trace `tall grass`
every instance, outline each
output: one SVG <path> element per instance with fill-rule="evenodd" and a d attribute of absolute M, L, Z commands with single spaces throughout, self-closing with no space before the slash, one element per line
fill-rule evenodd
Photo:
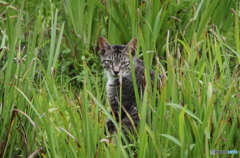
<path fill-rule="evenodd" d="M 14 1 L 10 3 L 6 1 L 1 1 L 0 74 L 0 157 L 165 157 L 221 157 L 222 155 L 210 155 L 210 150 L 239 150 L 240 143 L 240 117 L 239 113 L 240 99 L 240 72 L 239 17 L 240 3 L 236 1 L 222 1 L 218 0 L 206 1 L 185 0 L 145 1 L 104 1 L 96 0 L 92 1 L 62 0 L 61 2 L 44 0 L 41 4 L 28 1 Z M 134 84 L 139 112 L 141 119 L 137 136 L 131 143 L 120 143 L 126 140 L 120 130 L 114 137 L 104 133 L 105 120 L 110 117 L 116 123 L 109 113 L 105 85 L 107 79 L 104 75 L 98 56 L 97 47 L 97 39 L 100 35 L 105 37 L 113 44 L 125 44 L 133 37 L 137 37 L 139 42 L 137 56 L 144 61 L 146 70 L 146 89 L 143 95 L 137 92 L 135 81 Z M 151 69 L 155 70 L 157 74 L 167 74 L 160 90 L 156 88 L 157 78 L 152 88 L 149 71 Z M 239 157 L 239 153 L 234 155 L 223 155 L 230 157 Z M 108 137 L 113 137 L 111 142 L 107 141 Z"/>

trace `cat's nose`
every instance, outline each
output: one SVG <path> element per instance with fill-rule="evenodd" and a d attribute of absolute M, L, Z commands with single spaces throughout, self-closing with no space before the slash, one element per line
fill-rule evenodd
<path fill-rule="evenodd" d="M 119 72 L 120 71 L 114 71 L 114 74 L 117 76 Z"/>

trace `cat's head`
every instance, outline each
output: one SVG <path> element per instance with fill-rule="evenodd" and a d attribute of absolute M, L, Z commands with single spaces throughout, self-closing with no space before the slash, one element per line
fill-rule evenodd
<path fill-rule="evenodd" d="M 99 37 L 99 48 L 101 52 L 100 57 L 104 68 L 108 76 L 110 75 L 112 77 L 117 78 L 120 76 L 124 76 L 130 73 L 131 73 L 130 64 L 130 52 L 132 56 L 132 59 L 135 59 L 135 55 L 137 44 L 137 38 L 133 38 L 127 45 L 110 45 L 108 41 L 103 37 Z"/>

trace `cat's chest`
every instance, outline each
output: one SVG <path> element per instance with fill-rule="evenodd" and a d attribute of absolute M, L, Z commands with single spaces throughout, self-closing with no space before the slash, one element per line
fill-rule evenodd
<path fill-rule="evenodd" d="M 123 76 L 122 81 L 116 80 L 113 82 L 109 82 L 107 85 L 107 94 L 109 102 L 112 108 L 113 107 L 119 107 L 119 103 L 120 103 L 128 110 L 131 106 L 135 106 L 135 99 L 134 90 L 131 78 L 124 77 Z"/>
<path fill-rule="evenodd" d="M 120 95 L 120 89 L 122 89 L 122 94 L 124 95 L 128 93 L 132 93 L 133 92 L 132 81 L 130 77 L 123 77 L 120 81 L 119 78 L 114 80 L 108 80 L 106 87 L 107 89 L 107 95 L 110 97 L 119 97 Z"/>

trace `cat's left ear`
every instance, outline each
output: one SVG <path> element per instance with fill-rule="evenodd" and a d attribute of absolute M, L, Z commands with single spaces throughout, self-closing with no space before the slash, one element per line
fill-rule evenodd
<path fill-rule="evenodd" d="M 137 48 L 137 39 L 135 36 L 134 39 L 133 37 L 127 45 L 125 49 L 127 49 L 127 52 L 130 52 L 132 55 L 133 57 L 135 55 Z"/>

